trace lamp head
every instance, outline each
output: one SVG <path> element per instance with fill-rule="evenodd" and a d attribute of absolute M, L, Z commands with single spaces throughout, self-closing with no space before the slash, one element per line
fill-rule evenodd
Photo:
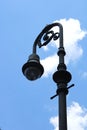
<path fill-rule="evenodd" d="M 44 71 L 44 69 L 42 65 L 40 63 L 39 56 L 35 54 L 33 54 L 29 56 L 29 58 L 28 62 L 23 65 L 22 70 L 22 71 L 24 75 L 27 79 L 32 81 L 37 79 L 41 77 Z"/>

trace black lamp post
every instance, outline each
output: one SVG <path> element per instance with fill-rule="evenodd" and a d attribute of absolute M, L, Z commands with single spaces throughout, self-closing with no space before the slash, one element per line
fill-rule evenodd
<path fill-rule="evenodd" d="M 67 85 L 70 81 L 72 77 L 70 73 L 65 69 L 67 69 L 65 64 L 64 61 L 64 57 L 66 53 L 65 52 L 63 45 L 63 28 L 61 24 L 59 23 L 52 23 L 54 24 L 50 24 L 45 27 L 37 37 L 33 45 L 33 51 L 31 55 L 29 57 L 28 62 L 23 65 L 22 70 L 23 74 L 25 75 L 28 80 L 32 80 L 32 81 L 37 79 L 41 77 L 44 72 L 44 68 L 43 67 L 40 63 L 40 59 L 36 52 L 36 47 L 38 46 L 40 49 L 42 46 L 46 46 L 53 38 L 53 40 L 57 40 L 59 37 L 59 46 L 58 53 L 57 53 L 59 57 L 59 63 L 57 69 L 57 70 L 53 75 L 53 79 L 54 81 L 57 85 L 57 90 L 55 95 L 50 98 L 52 99 L 57 96 L 59 95 L 59 130 L 67 130 L 67 119 L 66 102 L 66 96 L 68 93 L 68 89 L 73 86 L 75 85 L 73 83 L 71 86 L 67 87 Z M 59 27 L 59 31 L 57 32 L 52 31 L 51 29 L 56 26 L 57 26 Z"/>

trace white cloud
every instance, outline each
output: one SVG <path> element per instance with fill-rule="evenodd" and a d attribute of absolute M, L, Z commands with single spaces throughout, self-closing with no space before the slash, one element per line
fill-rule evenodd
<path fill-rule="evenodd" d="M 82 107 L 83 106 L 80 106 L 77 102 L 73 102 L 71 106 L 69 106 L 67 112 L 68 110 L 67 114 L 68 130 L 74 130 L 72 129 L 77 130 L 87 130 L 87 109 Z M 58 117 L 57 116 L 55 117 L 51 117 L 50 119 L 50 123 L 54 126 L 54 130 L 58 130 Z"/>
<path fill-rule="evenodd" d="M 53 72 L 55 72 L 53 71 L 57 69 L 58 61 L 58 57 L 55 53 L 54 55 L 48 57 L 42 60 L 41 61 L 41 62 L 43 65 L 45 69 L 44 77 L 45 76 L 47 76 Z"/>
<path fill-rule="evenodd" d="M 66 55 L 67 54 L 65 58 L 66 58 L 66 63 L 69 64 L 71 62 L 73 62 L 80 58 L 82 56 L 83 50 L 79 44 L 78 41 L 82 40 L 85 36 L 87 33 L 87 32 L 81 29 L 80 22 L 79 20 L 70 18 L 71 19 L 65 20 L 67 19 L 62 19 L 58 21 L 54 21 L 57 22 L 58 22 L 62 24 L 63 25 L 64 39 L 64 46 L 66 51 Z M 47 76 L 54 71 L 55 67 L 56 68 L 58 64 L 58 58 L 56 54 L 54 52 L 54 55 L 52 55 L 46 58 L 41 61 L 44 66 L 45 72 L 45 74 L 43 75 Z M 52 45 L 56 47 L 57 49 L 59 45 L 59 40 L 56 41 L 51 43 L 49 46 L 53 46 Z M 58 27 L 56 27 L 55 26 L 54 31 L 58 31 Z M 48 51 L 48 46 L 47 47 L 46 45 L 45 50 Z"/>

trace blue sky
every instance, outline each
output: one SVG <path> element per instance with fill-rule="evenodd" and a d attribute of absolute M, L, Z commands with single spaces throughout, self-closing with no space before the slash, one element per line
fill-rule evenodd
<path fill-rule="evenodd" d="M 21 70 L 22 66 L 27 60 L 28 56 L 32 53 L 32 46 L 35 39 L 40 32 L 44 27 L 46 25 L 51 23 L 55 21 L 62 22 L 64 27 L 65 33 L 64 39 L 65 47 L 67 51 L 67 68 L 71 73 L 73 77 L 70 84 L 75 83 L 75 87 L 70 90 L 67 99 L 68 112 L 74 115 L 68 115 L 69 120 L 70 119 L 68 123 L 71 130 L 72 120 L 77 119 L 76 124 L 74 130 L 78 129 L 81 130 L 87 130 L 87 123 L 86 125 L 87 117 L 87 102 L 86 104 L 87 95 L 86 91 L 87 91 L 86 85 L 87 85 L 87 53 L 87 23 L 86 19 L 87 19 L 86 11 L 87 1 L 85 0 L 75 0 L 71 1 L 67 0 L 66 1 L 60 0 L 62 1 L 54 0 L 53 1 L 47 0 L 35 0 L 37 1 L 31 0 L 1 0 L 0 3 L 0 45 L 1 43 L 0 52 L 0 61 L 1 59 L 0 67 L 0 98 L 0 128 L 3 130 L 35 130 L 33 129 L 40 130 L 57 130 L 56 118 L 58 114 L 58 99 L 56 98 L 51 102 L 50 97 L 55 94 L 56 89 L 56 85 L 52 79 L 52 72 L 55 68 L 54 67 L 47 71 L 47 75 L 45 75 L 40 79 L 33 82 L 27 80 L 23 75 Z M 53 56 L 54 63 L 55 63 L 54 56 L 57 51 L 57 43 L 54 43 L 53 46 L 49 45 L 47 50 L 43 49 L 38 49 L 38 53 L 41 55 L 42 63 L 47 65 L 49 69 L 51 64 L 48 64 L 49 58 Z M 69 29 L 72 31 L 69 33 Z M 69 44 L 69 38 L 71 39 Z M 46 56 L 48 59 L 46 62 Z"/>

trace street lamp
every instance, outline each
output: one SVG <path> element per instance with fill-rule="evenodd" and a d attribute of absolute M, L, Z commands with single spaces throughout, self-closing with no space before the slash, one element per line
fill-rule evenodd
<path fill-rule="evenodd" d="M 44 68 L 43 67 L 40 63 L 40 57 L 38 56 L 36 50 L 38 45 L 39 49 L 40 48 L 47 45 L 51 40 L 58 40 L 59 38 L 59 46 L 58 53 L 57 53 L 59 57 L 59 63 L 57 69 L 57 70 L 53 75 L 53 79 L 54 81 L 57 85 L 57 90 L 55 95 L 50 98 L 52 99 L 57 96 L 59 95 L 59 130 L 67 130 L 67 119 L 66 102 L 66 96 L 68 93 L 68 89 L 74 86 L 74 84 L 70 85 L 72 86 L 67 87 L 67 85 L 71 80 L 72 76 L 71 76 L 70 72 L 67 71 L 67 68 L 64 62 L 65 50 L 63 44 L 63 28 L 61 24 L 59 23 L 53 23 L 48 25 L 41 31 L 41 32 L 37 37 L 33 45 L 33 50 L 31 55 L 30 55 L 28 60 L 27 63 L 24 64 L 22 68 L 22 71 L 24 75 L 27 79 L 32 81 L 37 79 L 41 77 L 44 72 Z M 59 30 L 58 32 L 55 32 L 51 29 L 56 26 L 57 26 L 58 26 Z"/>

